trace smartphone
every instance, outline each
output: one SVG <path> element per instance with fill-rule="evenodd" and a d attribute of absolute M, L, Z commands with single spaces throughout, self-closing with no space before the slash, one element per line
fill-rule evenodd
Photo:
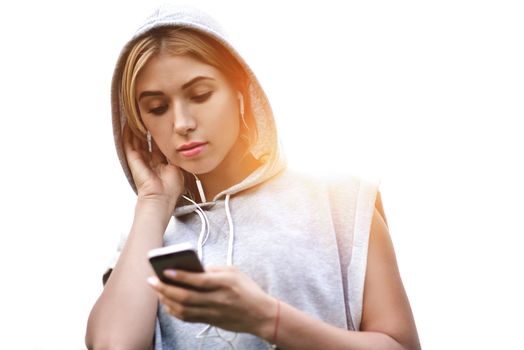
<path fill-rule="evenodd" d="M 194 272 L 204 272 L 204 269 L 192 244 L 188 243 L 177 244 L 153 249 L 148 252 L 148 258 L 156 274 L 161 281 L 168 284 L 190 289 L 194 289 L 196 288 L 183 283 L 173 281 L 164 276 L 163 271 L 167 269 L 176 269 Z"/>

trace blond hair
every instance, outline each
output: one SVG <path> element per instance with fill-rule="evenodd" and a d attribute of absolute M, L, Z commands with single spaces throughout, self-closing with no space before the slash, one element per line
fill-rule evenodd
<path fill-rule="evenodd" d="M 247 144 L 248 151 L 256 142 L 257 134 L 255 121 L 252 113 L 250 97 L 248 89 L 248 75 L 240 63 L 232 53 L 214 38 L 199 31 L 190 28 L 170 26 L 172 27 L 161 27 L 154 29 L 134 42 L 126 58 L 121 79 L 121 94 L 127 123 L 135 134 L 145 138 L 146 130 L 138 110 L 135 93 L 135 85 L 137 77 L 140 71 L 152 57 L 164 52 L 175 55 L 187 55 L 216 68 L 222 72 L 234 88 L 242 93 L 244 100 L 244 118 L 247 128 L 241 121 L 241 137 Z"/>

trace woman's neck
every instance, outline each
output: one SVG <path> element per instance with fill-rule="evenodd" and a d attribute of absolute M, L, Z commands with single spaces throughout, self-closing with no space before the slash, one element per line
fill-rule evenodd
<path fill-rule="evenodd" d="M 248 176 L 262 164 L 250 153 L 246 154 L 245 149 L 240 142 L 233 148 L 222 162 L 214 169 L 211 172 L 203 174 L 198 174 L 197 176 L 201 183 L 207 200 L 210 201 L 219 193 L 232 186 L 240 182 Z M 196 186 L 191 186 L 193 193 L 199 193 Z M 203 202 L 202 198 L 199 199 Z"/>

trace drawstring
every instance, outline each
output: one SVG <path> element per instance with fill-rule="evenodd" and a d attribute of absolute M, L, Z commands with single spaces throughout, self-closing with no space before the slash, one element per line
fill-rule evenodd
<path fill-rule="evenodd" d="M 195 205 L 196 211 L 201 221 L 201 229 L 198 240 L 197 253 L 202 262 L 203 260 L 203 247 L 209 237 L 210 231 L 210 225 L 207 216 L 199 204 L 198 204 L 190 198 L 184 195 L 183 197 Z M 204 329 L 197 334 L 195 338 L 200 340 L 198 349 L 201 350 L 206 338 L 219 338 L 228 344 L 231 350 L 236 350 L 236 347 L 233 343 L 239 334 L 236 332 L 229 337 L 227 337 L 221 333 L 219 328 L 208 324 Z M 229 203 L 230 201 L 230 194 L 227 194 L 225 198 L 225 209 L 229 227 L 228 238 L 227 261 L 227 266 L 233 266 L 234 233 L 234 226 Z M 197 186 L 199 190 L 201 198 L 205 201 L 205 197 L 201 183 L 195 175 L 197 182 Z M 265 341 L 268 350 L 275 349 L 275 346 Z"/>
<path fill-rule="evenodd" d="M 205 213 L 197 203 L 190 198 L 185 195 L 182 197 L 194 204 L 196 208 L 196 213 L 198 214 L 201 221 L 201 229 L 198 240 L 197 253 L 200 260 L 203 261 L 203 246 L 206 242 L 209 237 L 210 231 L 210 226 L 209 221 Z M 227 194 L 225 200 L 225 207 L 228 224 L 229 228 L 228 239 L 227 262 L 228 267 L 233 265 L 234 232 L 234 227 L 231 213 L 229 204 L 230 198 L 230 194 Z"/>
<path fill-rule="evenodd" d="M 236 346 L 233 343 L 233 342 L 239 334 L 235 332 L 230 338 L 228 338 L 220 333 L 219 328 L 209 325 L 207 325 L 204 329 L 195 336 L 195 338 L 200 339 L 198 350 L 201 350 L 205 339 L 212 338 L 219 338 L 226 342 L 232 350 L 236 350 Z M 211 334 L 212 329 L 213 331 L 214 329 L 215 334 Z M 203 334 L 207 332 L 209 334 Z"/>
<path fill-rule="evenodd" d="M 197 253 L 200 260 L 203 261 L 203 248 L 210 234 L 210 223 L 203 209 L 192 199 L 184 195 L 183 197 L 195 205 L 196 211 L 201 221 L 201 230 L 198 239 Z M 199 346 L 199 350 L 201 349 L 205 339 L 212 338 L 219 338 L 226 342 L 232 350 L 236 350 L 236 346 L 232 342 L 237 338 L 238 334 L 236 331 L 232 336 L 228 337 L 221 334 L 220 329 L 212 325 L 208 325 L 194 337 L 200 339 Z M 234 235 L 235 235 L 233 222 L 229 203 L 230 201 L 230 194 L 227 194 L 225 198 L 225 209 L 229 228 L 228 237 L 227 260 L 227 266 L 233 266 Z M 205 194 L 201 183 L 197 176 L 193 174 L 195 178 L 200 197 L 202 202 L 206 202 Z M 275 349 L 276 347 L 265 341 L 268 350 Z M 210 333 L 214 331 L 215 334 Z"/>
<path fill-rule="evenodd" d="M 201 228 L 198 240 L 197 253 L 200 260 L 203 261 L 203 247 L 209 237 L 210 231 L 210 225 L 207 216 L 200 206 L 200 205 L 190 198 L 184 195 L 183 197 L 194 205 L 197 213 L 201 221 Z M 207 325 L 204 329 L 197 334 L 195 338 L 200 339 L 199 348 L 200 350 L 203 342 L 207 338 L 220 338 L 228 344 L 232 350 L 237 350 L 233 342 L 239 334 L 235 332 L 231 337 L 227 337 L 221 334 L 218 328 L 210 325 Z M 232 267 L 233 263 L 234 235 L 234 227 L 229 204 L 230 198 L 230 194 L 227 194 L 225 198 L 225 209 L 229 228 L 228 237 L 227 260 L 227 265 Z M 201 183 L 197 176 L 193 174 L 196 180 L 197 188 L 202 202 L 206 202 L 205 194 Z M 213 330 L 215 334 L 209 333 Z"/>

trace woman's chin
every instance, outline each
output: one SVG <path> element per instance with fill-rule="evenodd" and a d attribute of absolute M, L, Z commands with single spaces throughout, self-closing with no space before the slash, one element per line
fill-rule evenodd
<path fill-rule="evenodd" d="M 197 175 L 209 173 L 213 171 L 216 167 L 211 164 L 199 164 L 189 165 L 184 164 L 180 165 L 176 165 L 178 166 L 185 171 L 189 173 Z"/>

